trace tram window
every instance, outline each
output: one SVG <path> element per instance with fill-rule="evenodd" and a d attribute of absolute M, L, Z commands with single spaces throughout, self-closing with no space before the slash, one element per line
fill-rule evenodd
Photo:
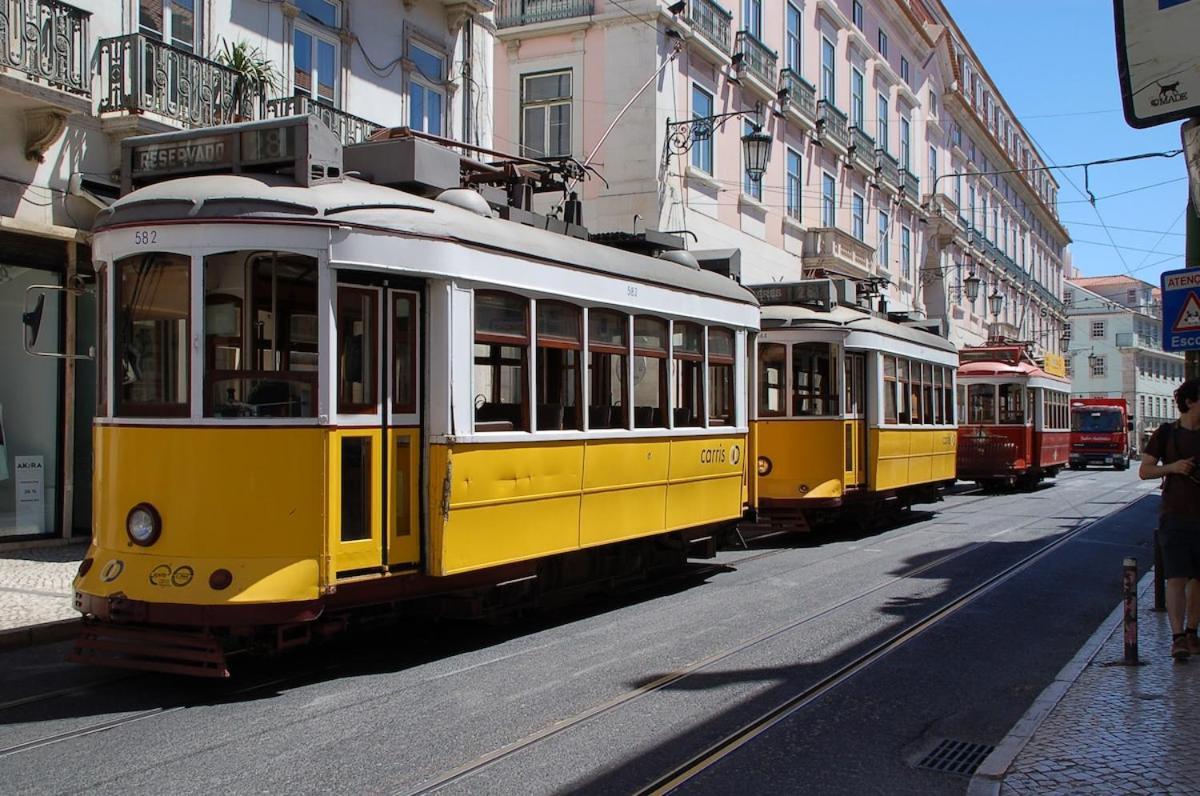
<path fill-rule="evenodd" d="M 357 414 L 378 412 L 378 362 L 376 355 L 378 336 L 378 293 L 375 289 L 356 288 L 339 285 L 337 303 L 337 359 L 338 409 L 340 413 Z"/>
<path fill-rule="evenodd" d="M 1009 383 L 999 385 L 999 423 L 1004 424 L 1023 424 L 1025 420 L 1025 391 L 1022 385 Z"/>
<path fill-rule="evenodd" d="M 579 402 L 581 372 L 580 363 L 582 347 L 580 319 L 581 311 L 573 306 L 555 301 L 538 301 L 537 306 L 537 364 L 535 372 L 537 383 L 537 429 L 542 430 L 581 429 Z"/>
<path fill-rule="evenodd" d="M 635 321 L 634 340 L 634 428 L 662 427 L 666 425 L 663 410 L 666 404 L 667 386 L 667 322 L 655 318 L 637 317 Z"/>
<path fill-rule="evenodd" d="M 780 417 L 786 414 L 785 374 L 786 362 L 786 346 L 778 343 L 764 343 L 759 346 L 759 385 L 758 416 L 763 417 Z"/>
<path fill-rule="evenodd" d="M 119 386 L 116 395 L 116 415 L 127 417 L 186 417 L 189 413 L 189 370 L 190 356 L 189 307 L 190 303 L 189 258 L 177 254 L 153 253 L 128 257 L 116 262 L 117 303 L 114 321 L 116 328 L 116 351 L 113 356 L 114 384 Z"/>
<path fill-rule="evenodd" d="M 922 364 L 918 362 L 909 362 L 909 408 L 910 416 L 908 421 L 912 424 L 922 424 Z"/>
<path fill-rule="evenodd" d="M 734 421 L 735 402 L 734 377 L 734 335 L 730 330 L 719 328 L 709 328 L 708 333 L 708 367 L 709 381 L 708 402 L 709 422 L 710 426 L 732 425 Z"/>
<path fill-rule="evenodd" d="M 481 431 L 529 430 L 526 379 L 529 342 L 528 315 L 528 300 L 508 293 L 477 291 L 475 297 L 474 387 L 475 429 Z"/>
<path fill-rule="evenodd" d="M 912 417 L 910 407 L 910 388 L 911 378 L 909 361 L 902 358 L 897 358 L 897 376 L 899 401 L 898 406 L 898 423 L 903 424 L 908 424 L 912 422 Z"/>
<path fill-rule="evenodd" d="M 995 386 L 987 384 L 968 385 L 967 393 L 969 422 L 973 424 L 996 424 L 996 407 Z"/>
<path fill-rule="evenodd" d="M 944 400 L 944 370 L 941 366 L 933 365 L 931 371 L 933 380 L 932 391 L 932 418 L 929 422 L 935 425 L 940 425 L 945 423 L 943 412 Z"/>
<path fill-rule="evenodd" d="M 883 360 L 884 415 L 884 423 L 889 424 L 896 424 L 898 420 L 898 399 L 899 385 L 897 373 L 897 357 L 884 355 Z"/>
<path fill-rule="evenodd" d="M 417 375 L 416 370 L 417 354 L 417 296 L 406 293 L 394 293 L 392 297 L 392 387 L 392 412 L 396 414 L 411 414 L 417 412 Z"/>
<path fill-rule="evenodd" d="M 317 297 L 317 263 L 315 258 L 281 252 L 239 251 L 207 256 L 204 261 L 205 415 L 209 417 L 315 417 L 318 370 Z"/>
<path fill-rule="evenodd" d="M 955 397 L 954 370 L 950 368 L 945 368 L 945 386 L 944 397 L 945 423 L 951 426 L 958 420 L 966 417 L 965 411 L 960 408 L 959 413 L 955 415 Z M 958 403 L 961 408 L 965 400 L 965 395 L 961 386 L 957 389 L 960 396 Z"/>
<path fill-rule="evenodd" d="M 627 428 L 628 424 L 627 411 L 628 316 L 619 313 L 603 310 L 590 310 L 588 314 L 589 392 L 588 427 L 594 429 Z"/>
<path fill-rule="evenodd" d="M 957 418 L 959 423 L 971 422 L 968 418 L 970 417 L 967 407 L 967 389 L 965 385 L 959 384 L 957 387 Z"/>
<path fill-rule="evenodd" d="M 340 492 L 341 500 L 340 523 L 340 537 L 343 542 L 367 539 L 371 537 L 372 504 L 371 493 L 372 475 L 371 471 L 372 441 L 370 437 L 344 436 L 341 440 L 341 455 Z"/>
<path fill-rule="evenodd" d="M 923 409 L 922 420 L 924 424 L 934 424 L 937 422 L 936 418 L 934 396 L 934 385 L 933 378 L 934 366 L 924 362 L 921 366 L 922 372 L 922 393 Z"/>
<path fill-rule="evenodd" d="M 691 323 L 677 322 L 673 325 L 672 338 L 672 381 L 674 388 L 673 418 L 675 427 L 702 427 L 704 420 L 703 370 L 704 366 L 704 340 L 702 327 Z"/>
<path fill-rule="evenodd" d="M 793 343 L 792 352 L 792 387 L 793 403 L 792 410 L 794 416 L 836 416 L 838 412 L 838 393 L 835 378 L 836 371 L 834 367 L 835 357 L 834 348 L 830 343 Z"/>
<path fill-rule="evenodd" d="M 101 264 L 97 269 L 97 354 L 96 365 L 98 378 L 97 387 L 97 416 L 104 417 L 108 416 L 108 403 L 107 388 L 109 375 L 108 370 L 108 305 L 107 301 L 108 291 L 108 269 Z"/>
<path fill-rule="evenodd" d="M 847 353 L 844 357 L 844 413 L 849 416 L 861 416 L 863 410 L 864 370 L 864 359 L 862 354 Z"/>

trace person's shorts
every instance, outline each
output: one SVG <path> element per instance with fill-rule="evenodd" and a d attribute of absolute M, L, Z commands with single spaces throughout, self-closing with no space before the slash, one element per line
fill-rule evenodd
<path fill-rule="evenodd" d="M 1164 579 L 1183 578 L 1200 578 L 1200 519 L 1163 516 L 1160 523 L 1158 538 L 1163 560 L 1163 575 Z"/>

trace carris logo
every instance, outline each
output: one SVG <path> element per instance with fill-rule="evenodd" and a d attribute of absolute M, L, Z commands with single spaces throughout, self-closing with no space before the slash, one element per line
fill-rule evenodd
<path fill-rule="evenodd" d="M 1181 81 L 1177 80 L 1173 83 L 1165 84 L 1155 81 L 1159 89 L 1158 95 L 1151 99 L 1151 106 L 1158 107 L 1168 105 L 1188 100 L 1188 92 L 1178 90 Z"/>

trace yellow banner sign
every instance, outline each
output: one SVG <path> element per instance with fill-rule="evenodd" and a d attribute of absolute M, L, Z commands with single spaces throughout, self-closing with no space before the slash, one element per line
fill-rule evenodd
<path fill-rule="evenodd" d="M 1043 370 L 1047 373 L 1051 375 L 1062 377 L 1066 377 L 1066 360 L 1062 355 L 1051 353 L 1046 353 L 1044 357 Z"/>

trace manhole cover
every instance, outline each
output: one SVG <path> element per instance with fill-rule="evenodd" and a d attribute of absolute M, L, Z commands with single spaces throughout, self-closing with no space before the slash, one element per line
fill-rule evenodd
<path fill-rule="evenodd" d="M 973 775 L 977 768 L 996 747 L 991 745 L 971 743 L 949 739 L 944 739 L 927 755 L 918 763 L 917 767 L 941 772 L 967 776 Z"/>

